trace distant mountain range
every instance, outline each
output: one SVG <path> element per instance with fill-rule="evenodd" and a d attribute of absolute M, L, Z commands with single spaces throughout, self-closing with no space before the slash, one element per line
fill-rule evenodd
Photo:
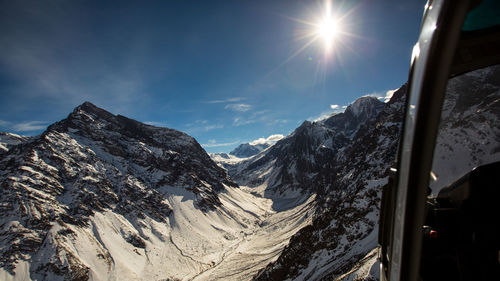
<path fill-rule="evenodd" d="M 87 102 L 79 106 L 65 119 L 50 126 L 39 136 L 27 137 L 0 132 L 0 280 L 251 280 L 372 280 L 378 278 L 376 256 L 379 204 L 382 186 L 387 182 L 388 170 L 394 163 L 404 113 L 407 87 L 403 85 L 386 104 L 373 97 L 361 97 L 342 112 L 316 122 L 306 121 L 288 136 L 242 144 L 229 154 L 207 154 L 194 138 L 175 130 L 147 125 L 120 115 L 114 115 Z M 433 170 L 439 179 L 431 185 L 435 189 L 476 165 L 500 158 L 498 119 L 500 108 L 500 68 L 496 67 L 457 77 L 449 83 Z M 466 88 L 476 89 L 474 95 L 464 92 Z"/>
<path fill-rule="evenodd" d="M 340 113 L 318 122 L 312 122 L 306 121 L 287 137 L 279 141 L 265 152 L 238 164 L 236 168 L 228 169 L 230 176 L 242 185 L 255 186 L 266 184 L 267 188 L 266 193 L 271 197 L 275 196 L 284 197 L 295 196 L 296 192 L 307 193 L 322 193 L 331 188 L 332 179 L 336 176 L 335 158 L 340 150 L 352 141 L 355 133 L 361 125 L 377 115 L 386 105 L 374 97 L 362 97 L 349 106 L 344 113 Z"/>
<path fill-rule="evenodd" d="M 251 145 L 253 144 L 248 143 L 244 143 L 235 148 L 234 150 L 229 153 L 230 154 L 240 158 L 245 158 L 253 156 L 261 152 L 267 148 L 272 145 L 269 143 L 262 143 Z"/>

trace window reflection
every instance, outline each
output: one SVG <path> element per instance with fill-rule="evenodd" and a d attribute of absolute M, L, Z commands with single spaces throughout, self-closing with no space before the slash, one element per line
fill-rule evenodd
<path fill-rule="evenodd" d="M 434 196 L 438 195 L 439 190 L 450 184 L 476 167 L 482 165 L 500 160 L 500 64 L 466 73 L 453 78 L 448 81 L 434 157 L 432 170 L 435 176 L 434 180 L 431 179 L 430 187 Z"/>

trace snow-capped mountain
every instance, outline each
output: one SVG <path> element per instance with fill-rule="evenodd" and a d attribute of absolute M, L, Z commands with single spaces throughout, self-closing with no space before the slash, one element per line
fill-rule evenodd
<path fill-rule="evenodd" d="M 228 154 L 226 153 L 209 153 L 210 157 L 220 166 L 226 169 L 229 174 L 235 174 L 237 170 L 240 166 L 240 163 L 248 160 L 248 158 L 254 157 L 274 145 L 278 141 L 284 138 L 284 136 L 280 134 L 275 134 L 265 138 L 260 138 L 251 142 L 247 143 L 241 144 Z"/>
<path fill-rule="evenodd" d="M 329 161 L 335 172 L 323 193 L 318 199 L 319 206 L 317 215 L 310 226 L 304 228 L 294 235 L 285 249 L 276 262 L 270 264 L 254 278 L 257 280 L 312 280 L 333 279 L 348 272 L 360 261 L 364 258 L 369 262 L 375 262 L 376 255 L 372 251 L 377 242 L 377 225 L 379 201 L 381 188 L 386 182 L 387 171 L 394 161 L 403 114 L 404 101 L 406 92 L 406 84 L 395 92 L 392 98 L 376 116 L 359 125 L 357 131 L 352 134 L 352 139 L 344 144 Z M 372 265 L 367 265 L 368 273 Z"/>
<path fill-rule="evenodd" d="M 369 120 L 375 117 L 385 107 L 384 103 L 380 101 L 375 97 L 370 96 L 366 96 L 358 99 L 346 108 L 346 110 L 342 113 L 334 115 L 324 121 L 324 122 L 329 128 L 333 129 L 337 132 L 340 132 L 351 139 L 361 125 L 365 124 Z"/>
<path fill-rule="evenodd" d="M 122 116 L 116 116 L 89 103 L 80 105 L 65 119 L 52 125 L 39 137 L 24 137 L 6 133 L 0 134 L 0 280 L 250 280 L 368 280 L 377 279 L 376 251 L 379 205 L 382 187 L 387 181 L 388 170 L 394 163 L 405 105 L 406 85 L 402 85 L 387 104 L 370 97 L 362 97 L 340 113 L 318 122 L 306 121 L 291 134 L 256 154 L 246 158 L 220 154 L 212 155 L 220 164 L 215 163 L 193 138 L 179 131 L 146 125 Z M 500 115 L 500 67 L 491 67 L 451 79 L 448 86 L 433 167 L 438 180 L 432 183 L 435 192 L 476 165 L 500 160 L 498 120 Z"/>
<path fill-rule="evenodd" d="M 255 144 L 246 143 L 242 144 L 241 144 L 228 154 L 241 158 L 247 158 L 255 155 L 258 154 L 267 148 L 272 144 L 268 143 L 259 143 Z"/>
<path fill-rule="evenodd" d="M 247 236 L 258 228 L 262 236 L 272 232 L 258 226 L 271 219 L 273 213 L 266 199 L 256 197 L 238 188 L 223 169 L 217 166 L 194 139 L 178 131 L 146 125 L 122 116 L 116 116 L 89 103 L 84 103 L 73 111 L 66 119 L 52 125 L 38 137 L 12 145 L 9 150 L 0 154 L 0 184 L 1 188 L 0 211 L 0 280 L 127 280 L 190 279 L 219 267 L 226 261 L 231 261 L 232 253 L 239 246 L 256 250 L 247 246 Z M 281 236 L 274 238 L 278 250 L 260 258 L 264 264 L 277 256 L 289 237 L 308 222 L 307 215 L 311 206 L 296 210 L 301 216 L 280 219 L 288 222 Z M 246 274 L 250 276 L 260 268 L 250 265 Z"/>
<path fill-rule="evenodd" d="M 393 96 L 382 111 L 373 119 L 360 126 L 349 143 L 340 149 L 334 159 L 337 175 L 323 196 L 318 196 L 318 212 L 311 225 L 304 228 L 294 235 L 276 262 L 271 263 L 253 279 L 260 280 L 377 280 L 379 275 L 375 249 L 377 242 L 379 203 L 382 187 L 387 181 L 388 170 L 394 163 L 403 116 L 406 87 L 404 84 Z M 431 183 L 435 194 L 442 187 L 456 180 L 476 166 L 500 160 L 500 133 L 498 127 L 500 112 L 500 67 L 494 66 L 449 79 L 434 159 L 433 171 L 437 176 L 437 180 Z"/>
<path fill-rule="evenodd" d="M 228 154 L 235 156 L 239 158 L 246 158 L 251 157 L 260 153 L 276 143 L 278 141 L 285 137 L 280 134 L 273 134 L 266 138 L 260 138 L 248 143 L 241 144 Z"/>
<path fill-rule="evenodd" d="M 299 203 L 304 194 L 322 194 L 332 188 L 331 184 L 337 175 L 336 158 L 339 151 L 352 141 L 353 135 L 361 125 L 374 117 L 384 107 L 384 103 L 373 97 L 362 97 L 349 106 L 344 113 L 340 113 L 318 122 L 312 122 L 306 121 L 289 136 L 279 141 L 264 152 L 249 159 L 228 170 L 232 178 L 242 185 L 257 187 L 262 185 L 266 186 L 265 196 L 270 198 L 279 197 L 297 198 Z"/>

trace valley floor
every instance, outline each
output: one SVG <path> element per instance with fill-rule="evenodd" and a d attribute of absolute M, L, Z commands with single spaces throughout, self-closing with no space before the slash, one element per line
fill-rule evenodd
<path fill-rule="evenodd" d="M 248 192 L 252 191 L 255 195 L 256 190 L 242 186 L 241 190 L 254 197 L 247 199 L 260 201 L 259 205 L 265 208 L 264 216 L 259 217 L 260 222 L 247 232 L 244 233 L 240 241 L 235 245 L 224 252 L 223 257 L 218 264 L 196 276 L 193 280 L 250 280 L 258 271 L 277 258 L 293 234 L 303 227 L 311 223 L 311 216 L 314 204 L 314 196 L 309 197 L 296 207 L 279 212 L 272 211 L 272 205 L 288 204 L 290 200 L 283 199 L 285 202 L 274 201 L 260 197 L 256 197 Z M 227 195 L 222 197 L 223 202 L 226 200 L 232 200 L 230 192 Z"/>
<path fill-rule="evenodd" d="M 147 218 L 136 220 L 111 211 L 96 214 L 90 217 L 89 226 L 82 227 L 54 222 L 41 246 L 32 256 L 29 261 L 18 261 L 14 276 L 0 267 L 0 280 L 62 280 L 60 275 L 55 275 L 50 271 L 42 272 L 38 271 L 49 263 L 58 262 L 52 258 L 47 261 L 47 257 L 57 257 L 62 263 L 75 262 L 66 258 L 71 257 L 78 257 L 81 265 L 89 268 L 89 276 L 92 280 L 251 280 L 254 275 L 272 261 L 276 260 L 292 235 L 305 226 L 311 223 L 311 216 L 314 210 L 314 196 L 306 196 L 277 200 L 262 197 L 265 186 L 254 188 L 244 187 L 236 188 L 228 187 L 218 195 L 223 205 L 215 211 L 202 212 L 194 203 L 196 199 L 192 193 L 181 188 L 164 187 L 162 191 L 174 211 L 164 223 Z M 130 244 L 130 237 L 135 237 L 144 243 L 142 248 Z M 61 235 L 65 232 L 71 235 Z"/>

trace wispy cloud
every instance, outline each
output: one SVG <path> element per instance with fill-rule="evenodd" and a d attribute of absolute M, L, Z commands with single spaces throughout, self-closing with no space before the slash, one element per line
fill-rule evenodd
<path fill-rule="evenodd" d="M 221 129 L 224 128 L 224 124 L 209 124 L 209 120 L 196 120 L 195 123 L 192 123 L 185 125 L 189 128 L 184 129 L 185 132 L 189 134 L 197 134 L 202 132 L 206 132 L 217 129 Z"/>
<path fill-rule="evenodd" d="M 330 117 L 333 113 L 332 111 L 324 111 L 319 115 L 315 117 L 310 117 L 306 119 L 309 121 L 316 122 L 324 120 Z"/>
<path fill-rule="evenodd" d="M 260 111 L 256 111 L 252 113 L 253 118 L 254 117 L 261 116 L 265 114 L 270 112 L 270 110 L 262 110 Z"/>
<path fill-rule="evenodd" d="M 334 114 L 336 114 L 344 112 L 347 107 L 346 105 L 341 106 L 337 104 L 334 104 L 330 105 L 330 110 L 325 111 L 323 112 L 319 115 L 315 117 L 310 117 L 306 120 L 316 122 L 324 120 L 330 117 Z"/>
<path fill-rule="evenodd" d="M 233 119 L 233 125 L 238 126 L 246 125 L 251 124 L 256 122 L 256 120 L 254 119 L 245 119 L 241 117 L 237 117 Z"/>
<path fill-rule="evenodd" d="M 271 119 L 273 120 L 268 120 L 267 123 L 269 125 L 284 124 L 288 123 L 290 121 L 286 119 Z"/>
<path fill-rule="evenodd" d="M 222 99 L 206 101 L 205 103 L 213 104 L 222 103 L 233 103 L 242 101 L 248 99 L 244 97 L 234 97 L 232 98 Z"/>
<path fill-rule="evenodd" d="M 168 127 L 168 126 L 167 122 L 163 121 L 147 121 L 143 123 L 153 126 L 160 127 Z"/>
<path fill-rule="evenodd" d="M 214 139 L 212 139 L 208 141 L 209 142 L 205 144 L 201 144 L 202 146 L 207 148 L 218 147 L 230 146 L 235 145 L 241 142 L 238 139 L 238 141 L 223 143 L 216 143 L 218 142 Z"/>
<path fill-rule="evenodd" d="M 274 118 L 274 116 L 267 114 L 270 110 L 262 110 L 264 111 L 259 111 L 251 114 L 247 117 L 238 116 L 234 118 L 233 119 L 233 125 L 236 126 L 248 125 L 249 124 L 257 123 L 268 126 L 275 126 L 281 124 L 285 124 L 289 122 L 290 121 L 286 119 Z"/>
<path fill-rule="evenodd" d="M 255 140 L 251 142 L 249 142 L 249 144 L 254 145 L 268 143 L 273 144 L 280 140 L 284 138 L 285 136 L 281 134 L 273 134 L 266 138 L 260 138 Z"/>
<path fill-rule="evenodd" d="M 11 126 L 11 122 L 6 121 L 2 120 L 0 120 L 0 127 L 2 127 L 6 128 Z"/>
<path fill-rule="evenodd" d="M 208 131 L 216 129 L 220 129 L 224 128 L 224 126 L 220 124 L 215 124 L 213 125 L 208 125 L 203 128 L 205 129 L 203 130 Z"/>
<path fill-rule="evenodd" d="M 28 132 L 32 131 L 43 130 L 47 128 L 48 124 L 47 122 L 39 121 L 29 121 L 27 122 L 19 123 L 14 125 L 13 128 L 15 131 L 22 132 Z"/>
<path fill-rule="evenodd" d="M 230 110 L 240 112 L 245 112 L 251 109 L 252 107 L 251 105 L 247 104 L 240 103 L 238 104 L 228 104 L 223 108 Z"/>
<path fill-rule="evenodd" d="M 391 90 L 377 92 L 373 92 L 364 96 L 374 96 L 378 98 L 380 100 L 385 102 L 386 104 L 392 97 L 392 96 L 399 88 Z"/>
<path fill-rule="evenodd" d="M 55 56 L 42 56 L 24 49 L 27 47 L 17 45 L 6 51 L 7 55 L 3 56 L 2 60 L 10 74 L 27 83 L 17 90 L 22 92 L 24 97 L 28 99 L 40 97 L 74 104 L 87 100 L 101 104 L 110 104 L 111 100 L 113 105 L 129 103 L 144 95 L 143 89 L 144 82 L 141 76 L 128 68 L 120 70 L 115 69 L 115 66 L 105 65 L 96 61 L 83 63 L 78 62 L 79 68 L 75 69 L 70 67 L 73 62 L 65 62 Z M 41 47 L 37 52 L 43 53 L 47 49 L 51 49 L 50 45 Z"/>
<path fill-rule="evenodd" d="M 144 65 L 149 54 L 148 40 L 138 40 L 148 36 L 131 30 L 130 34 L 139 38 L 129 38 L 128 43 L 114 49 L 110 55 L 103 46 L 107 46 L 110 41 L 93 44 L 87 36 L 91 36 L 86 29 L 89 26 L 78 24 L 71 16 L 73 5 L 61 5 L 55 10 L 53 6 L 32 1 L 31 5 L 10 4 L 6 7 L 10 12 L 1 23 L 12 22 L 16 23 L 29 22 L 42 23 L 40 28 L 30 23 L 14 28 L 0 28 L 0 63 L 4 72 L 9 76 L 18 81 L 9 91 L 12 101 L 16 100 L 28 104 L 41 100 L 62 107 L 73 106 L 87 100 L 105 107 L 107 110 L 124 111 L 137 107 L 137 103 L 148 99 L 149 94 L 145 89 L 157 73 L 145 73 L 141 70 L 148 67 Z M 47 40 L 52 34 L 58 34 L 58 40 Z M 26 126 L 27 130 L 33 126 Z"/>
<path fill-rule="evenodd" d="M 45 130 L 49 124 L 48 122 L 42 121 L 26 121 L 18 123 L 14 123 L 9 121 L 1 120 L 0 121 L 0 127 L 16 132 L 28 132 Z"/>
<path fill-rule="evenodd" d="M 400 89 L 398 88 L 399 89 L 389 90 L 386 92 L 386 96 L 384 98 L 384 102 L 387 103 L 392 97 L 394 93 L 398 90 Z"/>

